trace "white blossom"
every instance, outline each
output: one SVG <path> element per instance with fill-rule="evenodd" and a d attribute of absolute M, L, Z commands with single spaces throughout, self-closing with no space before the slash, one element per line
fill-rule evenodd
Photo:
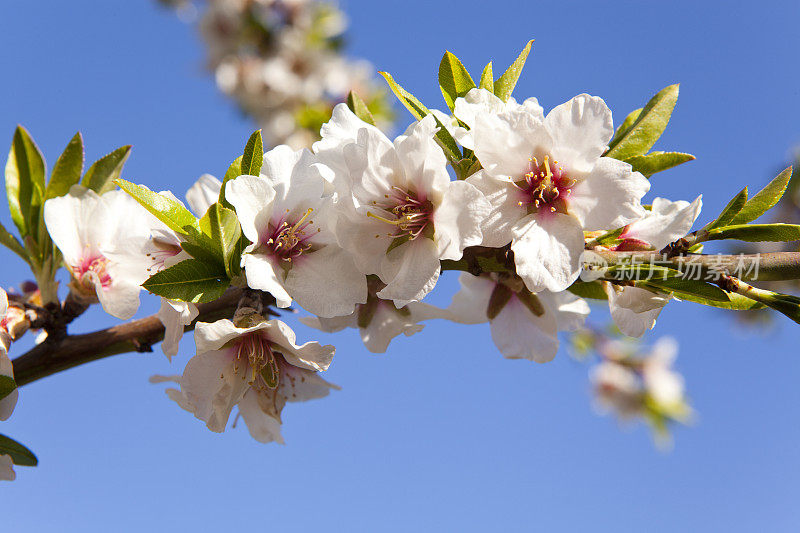
<path fill-rule="evenodd" d="M 347 328 L 358 328 L 362 340 L 366 348 L 372 353 L 385 353 L 391 341 L 396 337 L 402 334 L 410 336 L 422 330 L 424 326 L 418 322 L 438 318 L 448 318 L 449 314 L 440 309 L 422 302 L 412 302 L 399 309 L 389 301 L 378 298 L 376 294 L 385 284 L 371 280 L 369 296 L 366 303 L 357 305 L 355 312 L 349 315 L 329 318 L 317 317 L 302 317 L 298 319 L 305 325 L 327 332 L 337 332 Z"/>
<path fill-rule="evenodd" d="M 8 308 L 8 301 L 6 292 L 0 288 L 0 376 L 4 376 L 14 378 L 13 366 L 8 354 L 12 340 L 11 335 L 8 330 L 6 321 Z M 6 396 L 0 400 L 0 421 L 7 420 L 12 414 L 18 400 L 18 389 L 16 388 Z M 4 479 L 1 474 L 0 472 L 0 479 Z"/>
<path fill-rule="evenodd" d="M 646 211 L 642 218 L 627 225 L 620 236 L 621 242 L 615 249 L 660 250 L 670 243 L 688 234 L 700 213 L 703 200 L 699 197 L 691 203 L 684 201 L 673 202 L 662 198 L 654 198 L 651 211 Z M 614 285 L 604 281 L 604 287 L 607 294 L 612 318 L 622 333 L 632 337 L 640 337 L 655 326 L 656 320 L 664 306 L 668 303 L 671 297 L 638 287 Z"/>
<path fill-rule="evenodd" d="M 13 462 L 11 456 L 7 455 L 0 455 L 0 480 L 13 481 L 17 478 L 13 467 Z"/>
<path fill-rule="evenodd" d="M 589 312 L 589 306 L 584 300 L 568 292 L 554 293 L 546 290 L 533 295 L 524 286 L 522 280 L 503 274 L 485 274 L 478 277 L 463 272 L 459 279 L 461 286 L 448 309 L 450 319 L 465 324 L 490 323 L 491 336 L 498 349 L 505 357 L 515 359 L 522 358 L 542 363 L 550 361 L 555 357 L 559 347 L 558 331 L 574 330 L 581 326 Z"/>
<path fill-rule="evenodd" d="M 545 118 L 535 100 L 498 111 L 494 107 L 474 108 L 475 116 L 465 117 L 474 122 L 471 128 L 475 153 L 484 169 L 466 179 L 485 194 L 494 208 L 485 221 L 483 246 L 498 247 L 511 243 L 517 271 L 532 292 L 544 290 L 563 291 L 576 280 L 580 272 L 579 258 L 584 246 L 584 231 L 615 229 L 643 217 L 644 211 L 639 201 L 649 189 L 649 181 L 626 163 L 602 156 L 613 134 L 611 113 L 601 98 L 580 95 L 553 109 Z"/>
<path fill-rule="evenodd" d="M 226 197 L 234 205 L 245 236 L 251 241 L 242 258 L 242 264 L 249 287 L 269 292 L 275 297 L 279 307 L 288 307 L 293 299 L 309 312 L 326 317 L 346 315 L 352 313 L 356 304 L 365 302 L 367 295 L 366 276 L 356 269 L 350 254 L 337 245 L 335 236 L 330 227 L 331 199 L 325 195 L 325 181 L 322 174 L 330 170 L 315 162 L 314 156 L 307 150 L 294 151 L 284 145 L 265 153 L 261 176 L 240 176 L 226 184 Z"/>
<path fill-rule="evenodd" d="M 198 323 L 195 330 L 197 353 L 187 364 L 182 376 L 173 380 L 180 382 L 180 389 L 168 389 L 167 394 L 182 407 L 204 421 L 209 429 L 216 432 L 224 431 L 234 406 L 238 405 L 240 413 L 253 437 L 260 442 L 283 442 L 280 432 L 282 410 L 287 402 L 299 402 L 323 397 L 338 387 L 322 379 L 317 373 L 329 368 L 334 352 L 334 347 L 313 342 L 297 345 L 295 335 L 289 326 L 278 320 L 264 321 L 249 327 L 238 327 L 230 320 L 225 319 L 212 323 Z M 154 382 L 169 380 L 174 378 L 153 377 Z"/>
<path fill-rule="evenodd" d="M 377 294 L 380 298 L 393 300 L 398 307 L 420 300 L 436 285 L 440 272 L 440 259 L 461 259 L 465 247 L 480 244 L 482 237 L 480 223 L 490 210 L 488 202 L 474 186 L 462 181 L 451 181 L 447 171 L 445 155 L 434 139 L 436 124 L 433 116 L 429 116 L 413 125 L 393 142 L 375 128 L 361 127 L 349 136 L 357 140 L 343 145 L 346 173 L 335 178 L 333 183 L 344 183 L 351 193 L 348 197 L 340 196 L 337 201 L 337 216 L 335 229 L 339 244 L 351 253 L 358 268 L 366 274 L 376 274 L 387 286 Z M 350 112 L 340 107 L 340 118 Z M 350 118 L 349 124 L 357 126 L 359 121 Z M 343 170 L 334 165 L 334 172 Z"/>
<path fill-rule="evenodd" d="M 64 261 L 72 276 L 71 288 L 79 295 L 90 301 L 99 301 L 106 312 L 119 319 L 130 319 L 138 309 L 140 284 L 148 278 L 147 270 L 140 264 L 132 264 L 126 260 L 134 244 L 149 237 L 148 213 L 127 193 L 117 190 L 100 195 L 76 184 L 67 195 L 47 200 L 44 207 L 44 219 L 51 238 L 62 253 Z"/>

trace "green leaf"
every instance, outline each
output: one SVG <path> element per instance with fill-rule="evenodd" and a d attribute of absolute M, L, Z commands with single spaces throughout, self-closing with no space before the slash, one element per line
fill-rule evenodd
<path fill-rule="evenodd" d="M 696 159 L 693 155 L 677 152 L 671 152 L 655 151 L 644 155 L 634 156 L 624 161 L 632 165 L 634 171 L 638 171 L 648 178 L 654 174 L 674 167 L 684 163 Z"/>
<path fill-rule="evenodd" d="M 586 248 L 590 248 L 602 244 L 612 243 L 620 239 L 619 238 L 625 230 L 627 226 L 623 226 L 614 230 L 608 231 L 592 239 L 586 243 Z"/>
<path fill-rule="evenodd" d="M 766 306 L 747 297 L 735 293 L 725 292 L 730 301 L 723 301 L 713 300 L 687 293 L 674 294 L 679 300 L 691 302 L 723 309 L 738 311 L 747 310 L 756 310 L 765 308 Z"/>
<path fill-rule="evenodd" d="M 586 282 L 579 280 L 566 289 L 578 296 L 585 298 L 603 300 L 609 299 L 605 291 L 601 282 L 597 281 Z"/>
<path fill-rule="evenodd" d="M 737 225 L 747 223 L 757 219 L 776 204 L 781 198 L 785 192 L 792 175 L 792 167 L 790 166 L 784 170 L 768 184 L 748 201 L 735 217 L 731 220 L 731 224 Z"/>
<path fill-rule="evenodd" d="M 231 281 L 227 278 L 225 270 L 216 265 L 212 265 L 196 259 L 189 259 L 180 262 L 151 276 L 142 286 L 152 293 L 170 299 L 195 303 L 200 303 L 216 300 L 223 294 Z"/>
<path fill-rule="evenodd" d="M 627 133 L 638 118 L 644 108 L 639 108 L 629 113 L 620 126 L 616 130 L 615 134 L 610 142 L 610 145 L 616 144 L 623 135 Z"/>
<path fill-rule="evenodd" d="M 4 375 L 0 375 L 0 400 L 6 397 L 17 388 L 15 381 L 12 377 Z"/>
<path fill-rule="evenodd" d="M 31 450 L 20 443 L 4 435 L 0 434 L 0 454 L 10 456 L 14 464 L 22 466 L 35 466 L 38 464 L 38 460 Z"/>
<path fill-rule="evenodd" d="M 30 260 L 28 254 L 23 246 L 12 234 L 8 232 L 2 224 L 0 224 L 0 244 L 2 244 L 17 254 L 24 260 L 30 264 Z"/>
<path fill-rule="evenodd" d="M 505 102 L 510 98 L 516 85 L 526 61 L 534 41 L 530 40 L 516 59 L 501 76 L 494 83 L 494 94 Z"/>
<path fill-rule="evenodd" d="M 494 91 L 494 82 L 493 77 L 492 62 L 490 61 L 485 67 L 482 72 L 480 79 L 479 87 L 493 93 Z"/>
<path fill-rule="evenodd" d="M 453 110 L 455 101 L 458 97 L 463 97 L 472 89 L 476 87 L 475 83 L 470 75 L 459 59 L 453 54 L 446 50 L 441 60 L 439 67 L 439 85 L 445 101 L 450 109 Z"/>
<path fill-rule="evenodd" d="M 372 114 L 365 103 L 354 91 L 350 91 L 347 98 L 347 104 L 351 111 L 360 119 L 365 122 L 374 126 L 376 125 L 375 120 Z"/>
<path fill-rule="evenodd" d="M 666 279 L 656 279 L 648 280 L 647 284 L 672 293 L 679 298 L 683 295 L 720 302 L 730 302 L 728 294 L 717 286 L 707 282 L 700 280 L 689 279 L 680 277 L 671 277 Z"/>
<path fill-rule="evenodd" d="M 231 180 L 243 174 L 241 168 L 241 163 L 244 156 L 239 156 L 230 164 L 223 177 L 222 184 L 220 190 L 219 201 L 224 207 L 231 208 L 233 207 L 227 200 L 225 196 L 226 184 Z"/>
<path fill-rule="evenodd" d="M 131 145 L 126 145 L 115 150 L 96 161 L 92 164 L 86 172 L 80 184 L 100 194 L 112 190 L 114 185 L 114 180 L 120 177 L 124 165 L 130 154 L 131 149 Z"/>
<path fill-rule="evenodd" d="M 190 228 L 198 228 L 198 222 L 195 216 L 179 202 L 171 197 L 154 192 L 146 187 L 134 184 L 123 179 L 117 179 L 113 181 L 123 190 L 129 194 L 135 199 L 146 209 L 175 232 L 186 235 L 190 232 Z"/>
<path fill-rule="evenodd" d="M 675 84 L 664 88 L 653 97 L 640 112 L 633 123 L 616 141 L 612 140 L 605 155 L 623 161 L 638 155 L 644 155 L 655 143 L 666 128 L 678 97 L 679 85 Z"/>
<path fill-rule="evenodd" d="M 730 225 L 710 230 L 706 240 L 715 240 L 732 239 L 750 242 L 784 242 L 800 240 L 800 225 L 777 223 L 772 224 L 752 224 Z"/>
<path fill-rule="evenodd" d="M 65 149 L 56 162 L 46 189 L 45 199 L 48 199 L 66 195 L 72 186 L 80 182 L 83 170 L 84 158 L 84 149 L 83 140 L 79 131 L 69 142 Z"/>
<path fill-rule="evenodd" d="M 716 219 L 704 227 L 704 229 L 709 230 L 722 226 L 728 225 L 742 209 L 747 202 L 748 192 L 747 186 L 729 202 Z"/>
<path fill-rule="evenodd" d="M 40 208 L 43 202 L 45 169 L 44 160 L 38 148 L 28 133 L 22 126 L 18 126 L 15 131 L 5 170 L 6 184 L 6 190 L 11 216 L 23 239 L 30 234 L 37 235 Z"/>
<path fill-rule="evenodd" d="M 249 175 L 258 176 L 263 162 L 263 143 L 261 130 L 257 130 L 251 135 L 246 144 L 240 164 L 240 170 L 242 175 Z"/>
<path fill-rule="evenodd" d="M 224 207 L 219 203 L 211 205 L 199 222 L 201 232 L 209 237 L 216 247 L 224 265 L 228 277 L 233 277 L 241 273 L 240 262 L 241 256 L 234 258 L 241 235 L 241 228 L 235 212 Z"/>
<path fill-rule="evenodd" d="M 393 92 L 405 107 L 419 120 L 430 114 L 430 111 L 417 98 L 407 91 L 396 82 L 391 75 L 385 72 L 379 72 L 386 80 Z M 436 137 L 445 154 L 449 161 L 455 163 L 461 160 L 463 157 L 459 148 L 455 141 L 441 122 L 435 117 L 434 117 L 439 128 Z"/>

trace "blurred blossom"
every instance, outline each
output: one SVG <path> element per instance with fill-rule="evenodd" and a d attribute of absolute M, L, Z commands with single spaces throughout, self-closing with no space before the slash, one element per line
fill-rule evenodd
<path fill-rule="evenodd" d="M 346 17 L 334 4 L 315 0 L 208 0 L 204 3 L 185 0 L 159 0 L 173 9 L 185 20 L 187 13 L 202 11 L 199 17 L 199 30 L 207 46 L 208 67 L 213 72 L 219 89 L 235 100 L 244 113 L 252 117 L 262 129 L 267 142 L 273 145 L 287 144 L 296 149 L 309 146 L 318 139 L 321 125 L 328 120 L 335 105 L 346 100 L 348 93 L 353 90 L 367 103 L 380 127 L 388 126 L 392 118 L 386 92 L 375 83 L 373 66 L 366 61 L 347 59 L 341 53 L 347 22 Z"/>

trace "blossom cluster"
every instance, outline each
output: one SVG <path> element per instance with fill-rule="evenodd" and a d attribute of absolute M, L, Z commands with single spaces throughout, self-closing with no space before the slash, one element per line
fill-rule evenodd
<path fill-rule="evenodd" d="M 580 329 L 590 311 L 586 301 L 569 290 L 579 279 L 585 243 L 600 233 L 621 229 L 613 249 L 657 250 L 688 232 L 699 213 L 700 198 L 691 203 L 657 198 L 647 209 L 640 202 L 649 189 L 649 181 L 629 164 L 603 155 L 614 134 L 611 112 L 601 98 L 581 94 L 545 113 L 535 98 L 504 101 L 485 89 L 475 88 L 455 101 L 453 115 L 430 113 L 393 139 L 339 103 L 311 150 L 280 145 L 264 154 L 257 173 L 239 175 L 222 182 L 206 174 L 187 193 L 187 203 L 197 217 L 213 210 L 222 196 L 233 209 L 247 244 L 241 252 L 242 285 L 257 293 L 270 295 L 278 309 L 298 305 L 313 315 L 300 320 L 325 332 L 357 327 L 368 350 L 383 353 L 394 336 L 419 332 L 422 320 L 441 319 L 468 324 L 488 322 L 496 345 L 503 356 L 542 362 L 552 361 L 559 348 L 558 332 Z M 215 431 L 224 431 L 235 405 L 253 437 L 262 442 L 281 441 L 281 413 L 286 403 L 322 397 L 337 387 L 318 376 L 330 366 L 335 348 L 314 342 L 299 344 L 287 323 L 269 317 L 259 305 L 240 306 L 233 318 L 195 325 L 196 353 L 180 375 L 153 379 L 178 383 L 167 392 L 172 399 Z M 191 258 L 185 236 L 121 190 L 100 194 L 76 184 L 67 195 L 46 201 L 43 219 L 72 276 L 71 291 L 90 303 L 95 301 L 116 318 L 130 318 L 138 308 L 140 286 L 153 274 L 167 271 Z M 645 289 L 602 282 L 614 320 L 624 333 L 639 337 L 651 328 L 670 296 Z M 436 286 L 444 265 L 471 263 L 488 254 L 503 257 L 505 268 L 475 272 L 468 266 L 461 275 L 461 289 L 446 309 L 422 301 Z M 166 328 L 163 352 L 174 356 L 185 327 L 197 317 L 198 307 L 192 302 L 163 296 L 160 317 Z M 466 179 L 453 179 L 437 136 L 445 128 L 481 163 Z M 178 198 L 165 191 L 160 196 L 185 210 Z"/>
<path fill-rule="evenodd" d="M 346 16 L 331 2 L 315 0 L 207 0 L 199 21 L 199 28 L 206 45 L 208 66 L 215 76 L 217 86 L 262 127 L 267 138 L 273 144 L 286 144 L 295 148 L 306 147 L 318 138 L 319 126 L 326 120 L 335 104 L 344 101 L 349 91 L 356 91 L 365 98 L 378 118 L 387 125 L 392 119 L 384 91 L 375 84 L 373 67 L 366 60 L 351 60 L 344 56 L 341 49 L 347 24 Z M 188 0 L 166 2 L 185 12 L 197 8 Z"/>

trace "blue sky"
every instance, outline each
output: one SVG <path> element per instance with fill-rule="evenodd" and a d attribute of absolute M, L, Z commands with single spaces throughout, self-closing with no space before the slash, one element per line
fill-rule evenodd
<path fill-rule="evenodd" d="M 643 426 L 620 429 L 612 418 L 596 416 L 591 407 L 586 367 L 562 353 L 547 366 L 501 359 L 485 328 L 432 323 L 416 337 L 398 340 L 383 357 L 368 354 L 352 331 L 328 336 L 299 327 L 299 337 L 337 343 L 337 356 L 327 377 L 344 388 L 327 399 L 288 407 L 284 413 L 286 446 L 259 445 L 241 427 L 217 436 L 169 401 L 160 387 L 146 383 L 152 373 L 177 373 L 190 355 L 190 338 L 172 367 L 160 353 L 123 355 L 57 375 L 25 387 L 15 415 L 0 430 L 30 445 L 41 459 L 38 469 L 18 468 L 18 481 L 0 486 L 0 523 L 11 532 L 254 529 L 285 531 L 409 531 L 648 530 L 796 531 L 800 525 L 797 494 L 800 483 L 800 392 L 796 326 L 782 318 L 764 333 L 744 328 L 729 316 L 688 304 L 672 304 L 662 313 L 655 335 L 674 334 L 682 344 L 677 366 L 685 376 L 698 419 L 694 427 L 678 429 L 673 452 L 657 452 Z M 515 95 L 537 97 L 547 110 L 581 92 L 603 96 L 619 120 L 664 86 L 681 81 L 681 96 L 671 124 L 656 148 L 694 152 L 699 160 L 655 177 L 650 195 L 689 200 L 703 193 L 707 221 L 744 185 L 759 186 L 778 171 L 800 139 L 798 2 L 576 2 L 457 2 L 348 0 L 342 4 L 352 22 L 349 53 L 371 60 L 431 106 L 444 106 L 434 79 L 441 54 L 448 48 L 476 71 L 490 59 L 505 67 L 529 37 L 537 41 Z M 151 2 L 27 2 L 11 0 L 0 6 L 0 138 L 10 141 L 16 122 L 33 133 L 51 165 L 76 130 L 82 130 L 91 160 L 122 144 L 134 144 L 125 178 L 181 193 L 203 172 L 221 175 L 254 129 L 218 91 L 203 69 L 203 49 L 194 30 Z M 28 277 L 19 260 L 6 253 L 0 282 L 8 287 Z M 77 323 L 75 331 L 87 331 L 114 323 L 100 312 L 90 312 Z M 454 287 L 450 276 L 431 301 L 444 305 Z M 140 314 L 154 312 L 156 303 L 147 298 Z M 602 324 L 607 315 L 600 306 L 591 319 Z M 399 108 L 403 125 L 411 119 Z"/>

